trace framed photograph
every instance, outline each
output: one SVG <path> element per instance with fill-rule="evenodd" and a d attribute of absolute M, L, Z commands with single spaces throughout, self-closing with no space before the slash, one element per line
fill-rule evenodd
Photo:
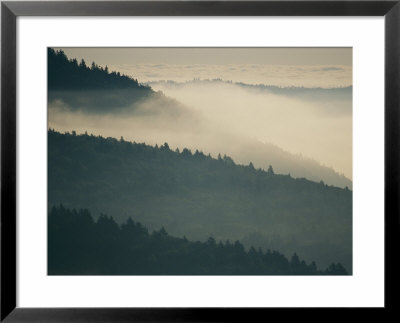
<path fill-rule="evenodd" d="M 34 2 L 4 1 L 1 6 L 2 27 L 1 170 L 1 320 L 6 322 L 33 321 L 77 322 L 96 321 L 235 321 L 270 310 L 374 308 L 377 316 L 395 309 L 394 291 L 398 286 L 395 259 L 399 243 L 398 181 L 399 177 L 399 108 L 400 4 L 396 1 L 151 1 Z"/>

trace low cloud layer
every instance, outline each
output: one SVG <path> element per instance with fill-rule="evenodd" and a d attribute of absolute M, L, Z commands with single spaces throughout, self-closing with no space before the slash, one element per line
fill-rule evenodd
<path fill-rule="evenodd" d="M 117 70 L 136 78 L 143 82 L 150 82 L 160 80 L 172 80 L 180 82 L 185 82 L 194 78 L 205 79 L 221 78 L 235 82 L 242 82 L 252 84 L 263 84 L 281 86 L 285 87 L 289 86 L 306 87 L 321 87 L 326 88 L 343 87 L 352 85 L 352 67 L 343 65 L 276 65 L 254 64 L 237 64 L 215 65 L 205 64 L 183 65 L 157 64 L 120 64 L 118 65 L 110 65 L 111 70 Z"/>

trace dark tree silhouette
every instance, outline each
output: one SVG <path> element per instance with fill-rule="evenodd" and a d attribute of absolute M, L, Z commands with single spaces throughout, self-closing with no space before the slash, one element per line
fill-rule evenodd
<path fill-rule="evenodd" d="M 164 227 L 150 234 L 145 227 L 129 218 L 125 223 L 118 225 L 111 216 L 101 215 L 95 222 L 87 210 L 69 210 L 61 205 L 50 210 L 48 218 L 48 274 L 53 275 L 325 275 L 347 275 L 346 270 L 339 264 L 331 264 L 326 271 L 318 270 L 314 262 L 308 265 L 295 254 L 290 262 L 281 254 L 276 251 L 264 253 L 252 247 L 248 252 L 238 240 L 232 245 L 228 240 L 225 244 L 221 241 L 217 244 L 212 236 L 205 242 L 192 242 L 184 238 L 177 238 L 169 235 Z"/>
<path fill-rule="evenodd" d="M 93 89 L 97 90 L 102 89 L 121 89 L 125 88 L 132 89 L 140 89 L 153 92 L 148 86 L 139 84 L 137 80 L 129 76 L 113 72 L 110 73 L 108 67 L 104 68 L 99 67 L 94 61 L 89 68 L 83 58 L 78 66 L 76 58 L 68 59 L 64 51 L 48 48 L 48 84 L 49 90 L 78 90 L 80 91 Z"/>

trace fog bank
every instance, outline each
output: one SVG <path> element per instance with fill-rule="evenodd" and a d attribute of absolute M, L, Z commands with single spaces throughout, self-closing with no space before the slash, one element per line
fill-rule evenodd
<path fill-rule="evenodd" d="M 342 187 L 351 186 L 351 181 L 327 167 L 323 167 L 320 163 L 330 166 L 351 178 L 351 113 L 343 107 L 333 114 L 328 105 L 326 114 L 314 103 L 289 97 L 269 93 L 249 91 L 233 84 L 192 84 L 173 88 L 155 88 L 164 92 L 169 96 L 160 94 L 120 107 L 108 106 L 106 110 L 94 111 L 87 107 L 97 106 L 88 98 L 112 97 L 112 93 L 98 92 L 86 97 L 86 102 L 76 98 L 81 94 L 72 92 L 54 95 L 50 93 L 49 112 L 49 127 L 61 131 L 72 131 L 119 138 L 123 136 L 125 140 L 141 142 L 152 145 L 167 143 L 173 148 L 199 150 L 217 157 L 218 154 L 231 156 L 237 163 L 246 164 L 253 162 L 254 166 L 266 169 L 271 164 L 277 173 L 290 174 L 294 177 L 304 177 L 316 181 L 322 180 L 328 184 Z M 178 100 L 169 99 L 170 95 Z M 334 106 L 334 102 L 326 103 Z"/>
<path fill-rule="evenodd" d="M 317 160 L 324 165 L 331 167 L 351 179 L 352 175 L 352 110 L 351 95 L 333 95 L 329 91 L 321 94 L 318 100 L 305 96 L 299 96 L 279 95 L 249 87 L 246 88 L 233 83 L 217 82 L 191 82 L 176 84 L 172 83 L 151 83 L 156 90 L 161 90 L 167 95 L 175 98 L 193 110 L 199 112 L 211 127 L 221 129 L 241 137 L 252 138 L 264 143 L 271 143 L 293 154 L 298 154 Z"/>

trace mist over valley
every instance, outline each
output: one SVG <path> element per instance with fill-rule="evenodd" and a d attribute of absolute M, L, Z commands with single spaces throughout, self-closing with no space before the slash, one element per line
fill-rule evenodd
<path fill-rule="evenodd" d="M 145 91 L 134 89 L 89 90 L 84 92 L 75 90 L 49 90 L 49 127 L 62 131 L 70 131 L 85 132 L 117 138 L 122 136 L 130 141 L 143 142 L 154 145 L 168 142 L 171 147 L 197 149 L 216 157 L 219 154 L 231 156 L 236 162 L 247 165 L 251 162 L 258 168 L 267 169 L 269 165 L 273 166 L 277 173 L 290 174 L 295 177 L 304 177 L 318 182 L 322 180 L 328 184 L 343 187 L 352 187 L 351 178 L 351 136 L 351 88 L 333 89 L 272 88 L 231 83 L 217 80 L 180 83 L 166 82 L 159 82 L 152 84 L 150 89 Z"/>

